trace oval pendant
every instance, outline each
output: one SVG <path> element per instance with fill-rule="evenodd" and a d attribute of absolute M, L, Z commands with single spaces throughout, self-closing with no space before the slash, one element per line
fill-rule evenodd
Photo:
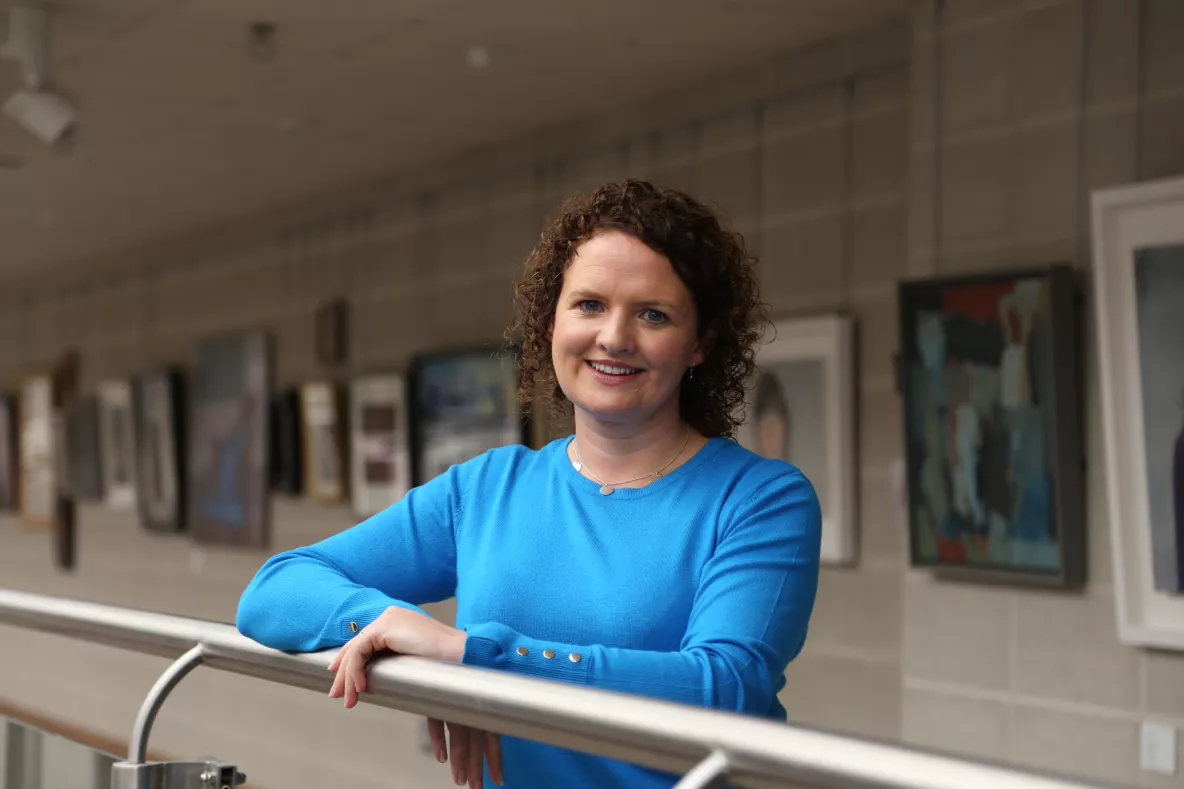
<path fill-rule="evenodd" d="M 613 493 L 614 489 L 608 485 L 603 485 L 599 490 L 600 494 L 607 496 Z"/>
<path fill-rule="evenodd" d="M 582 472 L 582 463 L 578 461 L 573 461 L 572 464 L 573 468 L 578 472 Z"/>

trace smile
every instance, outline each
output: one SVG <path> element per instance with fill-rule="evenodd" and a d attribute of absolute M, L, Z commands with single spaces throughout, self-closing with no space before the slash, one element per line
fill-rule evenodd
<path fill-rule="evenodd" d="M 629 376 L 641 372 L 640 368 L 623 367 L 599 362 L 588 361 L 587 364 L 594 370 L 605 375 L 620 376 Z"/>

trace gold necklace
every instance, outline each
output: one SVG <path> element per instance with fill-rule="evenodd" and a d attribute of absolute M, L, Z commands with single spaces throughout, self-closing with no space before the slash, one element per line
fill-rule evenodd
<path fill-rule="evenodd" d="M 573 468 L 578 472 L 584 471 L 596 482 L 601 484 L 599 492 L 606 496 L 614 492 L 616 487 L 652 477 L 657 477 L 681 456 L 689 440 L 689 427 L 684 432 L 684 439 L 679 451 L 675 456 L 658 470 L 632 479 L 610 484 L 598 478 L 589 470 L 584 465 L 579 453 L 578 443 L 573 442 L 573 452 L 576 458 L 572 462 Z"/>

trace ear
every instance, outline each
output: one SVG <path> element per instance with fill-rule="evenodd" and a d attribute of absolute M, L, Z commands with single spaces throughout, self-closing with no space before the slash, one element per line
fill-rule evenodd
<path fill-rule="evenodd" d="M 717 333 L 713 330 L 709 330 L 705 335 L 696 341 L 692 355 L 691 362 L 693 366 L 698 366 L 702 364 L 712 349 Z"/>

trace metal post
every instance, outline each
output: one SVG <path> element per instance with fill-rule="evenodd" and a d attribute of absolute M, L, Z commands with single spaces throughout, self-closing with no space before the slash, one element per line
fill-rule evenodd
<path fill-rule="evenodd" d="M 237 771 L 236 767 L 214 759 L 186 762 L 146 762 L 148 739 L 155 719 L 167 697 L 180 681 L 204 661 L 207 649 L 199 643 L 174 662 L 158 679 L 143 702 L 134 726 L 127 761 L 114 763 L 111 767 L 111 789 L 233 789 L 245 781 L 245 776 Z"/>
<path fill-rule="evenodd" d="M 722 751 L 715 750 L 683 777 L 673 789 L 713 789 L 721 785 L 729 769 L 727 757 Z"/>

